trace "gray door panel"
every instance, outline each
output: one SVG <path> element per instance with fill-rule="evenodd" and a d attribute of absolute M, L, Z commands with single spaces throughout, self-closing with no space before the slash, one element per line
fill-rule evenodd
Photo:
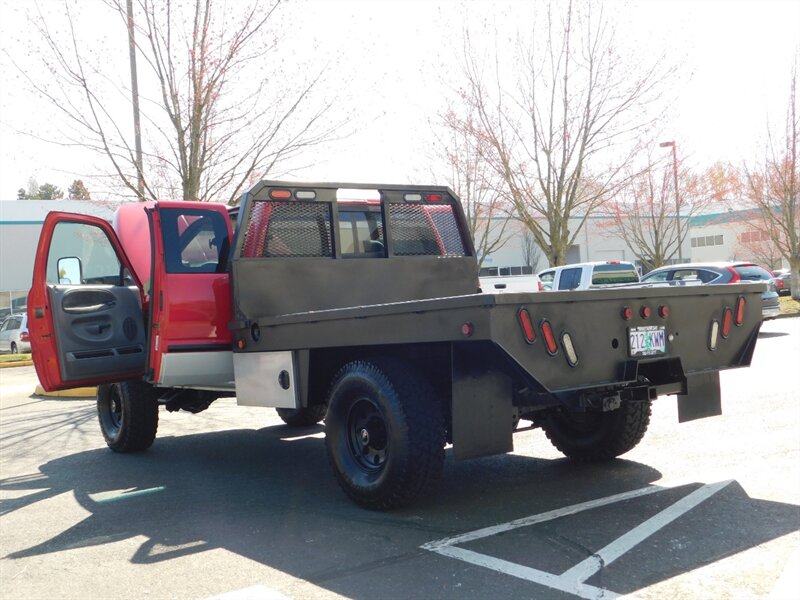
<path fill-rule="evenodd" d="M 60 367 L 62 379 L 68 381 L 106 377 L 144 370 L 146 353 L 146 341 L 139 290 L 135 287 L 104 285 L 50 285 L 49 292 L 59 356 L 61 357 Z"/>

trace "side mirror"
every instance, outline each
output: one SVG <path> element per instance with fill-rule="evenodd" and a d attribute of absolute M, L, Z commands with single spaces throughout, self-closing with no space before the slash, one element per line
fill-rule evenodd
<path fill-rule="evenodd" d="M 81 262 L 78 257 L 65 257 L 59 259 L 57 263 L 59 284 L 72 285 L 78 285 L 82 283 L 82 273 Z"/>

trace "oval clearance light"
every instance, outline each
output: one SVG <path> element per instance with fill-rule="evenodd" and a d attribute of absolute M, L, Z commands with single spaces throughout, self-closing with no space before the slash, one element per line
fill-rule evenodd
<path fill-rule="evenodd" d="M 660 307 L 659 305 L 658 312 L 659 316 L 663 319 L 667 318 L 669 315 L 669 307 L 665 305 L 661 305 Z"/>
<path fill-rule="evenodd" d="M 291 191 L 286 189 L 274 189 L 269 192 L 270 198 L 275 199 L 291 199 Z"/>
<path fill-rule="evenodd" d="M 721 333 L 722 336 L 725 340 L 729 335 L 731 330 L 733 319 L 733 312 L 731 308 L 727 307 L 723 310 L 723 315 Z"/>
<path fill-rule="evenodd" d="M 563 347 L 567 361 L 570 366 L 575 367 L 578 363 L 578 358 L 570 334 L 564 331 L 561 336 L 562 347 Z"/>
<path fill-rule="evenodd" d="M 713 351 L 717 350 L 717 346 L 719 331 L 719 322 L 714 319 L 711 324 L 709 339 L 709 349 Z"/>
<path fill-rule="evenodd" d="M 744 296 L 739 296 L 736 303 L 736 308 L 735 319 L 734 321 L 737 326 L 741 326 L 744 321 L 744 315 L 746 303 Z"/>
<path fill-rule="evenodd" d="M 417 193 L 408 193 L 404 195 L 404 200 L 408 202 L 421 202 L 423 198 L 421 194 Z"/>
<path fill-rule="evenodd" d="M 621 315 L 624 320 L 629 320 L 632 318 L 633 312 L 631 308 L 627 306 L 625 306 L 622 310 Z"/>
<path fill-rule="evenodd" d="M 652 312 L 650 307 L 646 305 L 643 305 L 640 310 L 640 314 L 643 319 L 647 319 L 651 316 L 651 312 Z"/>
<path fill-rule="evenodd" d="M 524 307 L 519 309 L 518 314 L 518 319 L 525 341 L 529 344 L 533 344 L 536 339 L 536 334 L 534 326 L 528 310 Z"/>
<path fill-rule="evenodd" d="M 427 194 L 426 196 L 426 200 L 430 202 L 441 202 L 444 198 L 442 194 Z"/>
<path fill-rule="evenodd" d="M 316 191 L 312 190 L 297 190 L 295 193 L 295 198 L 302 200 L 312 200 L 316 199 Z"/>
<path fill-rule="evenodd" d="M 474 327 L 472 323 L 470 322 L 466 322 L 462 324 L 461 329 L 462 334 L 466 337 L 470 337 L 473 335 L 474 331 Z"/>
<path fill-rule="evenodd" d="M 549 322 L 545 320 L 540 323 L 540 328 L 544 339 L 546 351 L 552 356 L 556 356 L 558 349 L 555 337 L 553 333 L 552 328 Z"/>

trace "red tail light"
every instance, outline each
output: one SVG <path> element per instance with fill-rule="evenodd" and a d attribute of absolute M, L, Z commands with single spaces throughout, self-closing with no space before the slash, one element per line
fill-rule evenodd
<path fill-rule="evenodd" d="M 651 309 L 649 306 L 643 305 L 640 310 L 640 314 L 642 318 L 647 319 L 651 316 Z"/>
<path fill-rule="evenodd" d="M 735 323 L 738 326 L 742 326 L 744 319 L 744 315 L 746 302 L 744 297 L 740 296 L 737 300 L 736 304 Z"/>
<path fill-rule="evenodd" d="M 558 350 L 557 343 L 550 324 L 548 321 L 544 320 L 540 325 L 541 331 L 543 335 L 545 346 L 549 354 L 552 356 L 556 354 Z"/>
<path fill-rule="evenodd" d="M 726 307 L 723 312 L 722 326 L 721 330 L 721 334 L 723 338 L 727 338 L 729 335 L 731 330 L 733 319 L 733 313 L 730 307 Z"/>
<path fill-rule="evenodd" d="M 739 274 L 734 268 L 730 267 L 726 267 L 729 272 L 731 273 L 732 277 L 730 281 L 728 282 L 729 284 L 736 283 L 741 281 L 741 278 Z"/>
<path fill-rule="evenodd" d="M 429 193 L 431 194 L 426 194 L 425 198 L 429 202 L 440 202 L 444 199 L 442 194 Z"/>
<path fill-rule="evenodd" d="M 622 311 L 621 315 L 624 320 L 629 320 L 632 318 L 633 312 L 631 308 L 627 306 L 625 306 Z"/>
<path fill-rule="evenodd" d="M 284 189 L 272 189 L 269 194 L 272 199 L 291 199 L 291 191 Z"/>
<path fill-rule="evenodd" d="M 538 281 L 538 291 L 540 292 L 544 291 L 544 287 L 541 281 Z"/>
<path fill-rule="evenodd" d="M 658 313 L 660 317 L 666 319 L 669 315 L 669 307 L 666 305 L 660 305 L 658 309 Z"/>
<path fill-rule="evenodd" d="M 520 308 L 518 312 L 518 318 L 525 340 L 529 344 L 533 344 L 536 339 L 536 334 L 534 326 L 528 310 L 525 308 Z"/>
<path fill-rule="evenodd" d="M 22 331 L 20 335 L 20 340 L 23 342 L 30 342 L 30 338 L 29 333 L 28 331 Z"/>

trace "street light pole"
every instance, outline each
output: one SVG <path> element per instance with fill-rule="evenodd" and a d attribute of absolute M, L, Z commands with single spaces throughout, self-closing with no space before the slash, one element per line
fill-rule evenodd
<path fill-rule="evenodd" d="M 677 162 L 676 141 L 667 141 L 659 144 L 660 147 L 672 147 L 673 169 L 675 193 L 676 211 L 675 220 L 676 218 L 676 229 L 678 244 L 678 249 L 679 261 L 683 263 L 682 245 L 680 219 L 680 205 L 678 185 L 678 171 Z"/>

